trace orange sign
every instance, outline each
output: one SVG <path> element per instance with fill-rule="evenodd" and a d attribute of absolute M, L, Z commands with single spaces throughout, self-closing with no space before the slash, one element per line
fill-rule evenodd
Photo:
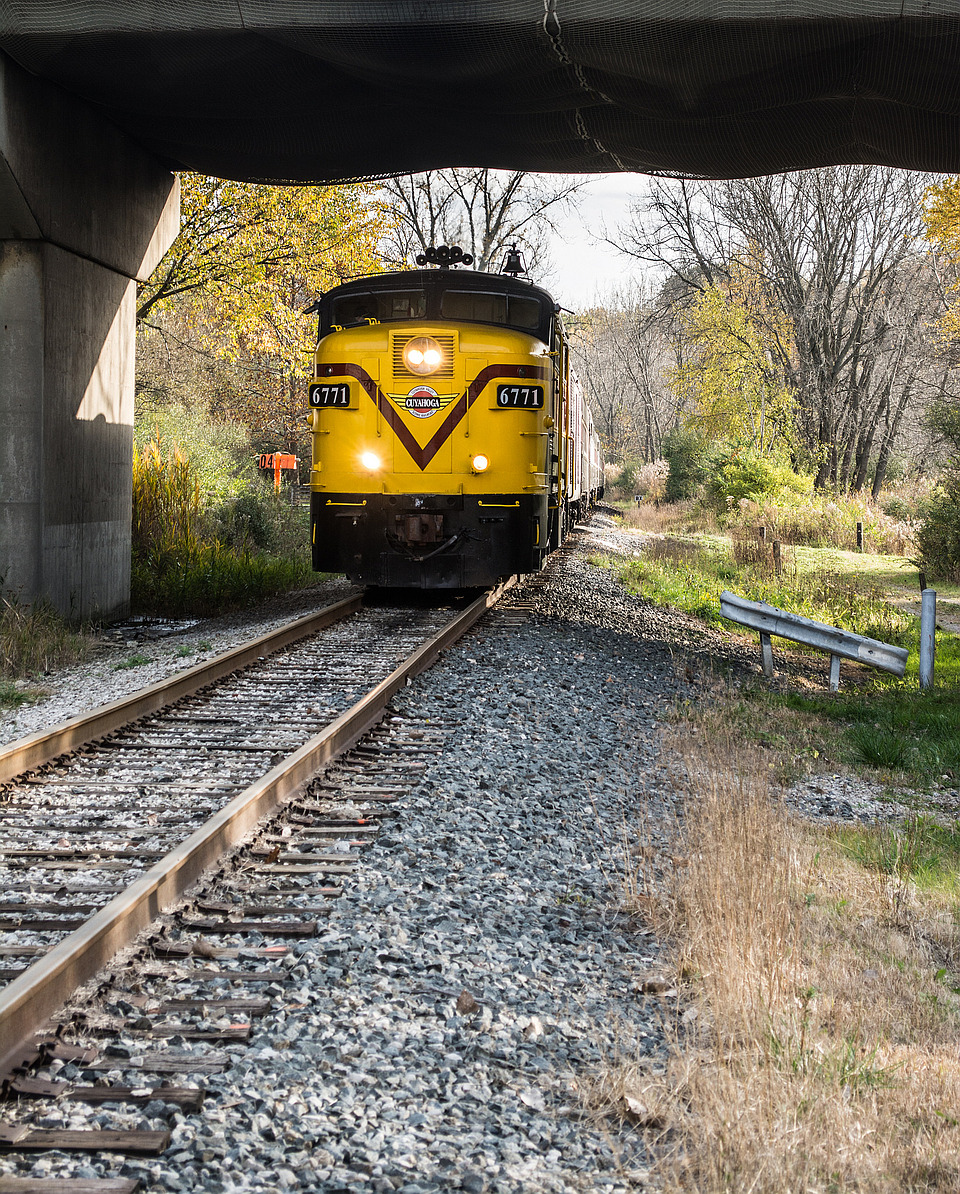
<path fill-rule="evenodd" d="M 262 470 L 272 470 L 274 474 L 275 491 L 279 493 L 281 470 L 296 470 L 298 465 L 298 459 L 294 454 L 264 453 L 258 456 L 258 467 Z"/>
<path fill-rule="evenodd" d="M 273 470 L 277 469 L 288 470 L 296 469 L 298 464 L 298 460 L 296 456 L 291 454 L 264 453 L 259 455 L 258 462 L 258 468 L 265 470 Z"/>

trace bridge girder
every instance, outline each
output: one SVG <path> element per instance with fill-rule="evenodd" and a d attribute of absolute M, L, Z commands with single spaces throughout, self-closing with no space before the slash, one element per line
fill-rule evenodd
<path fill-rule="evenodd" d="M 957 169 L 960 102 L 960 6 L 956 0 L 590 0 L 202 0 L 167 0 L 163 5 L 136 0 L 0 0 L 0 47 L 30 71 L 81 97 L 165 164 L 233 178 L 272 181 L 325 181 L 462 164 L 573 172 L 624 170 L 732 177 L 843 162 L 865 162 L 937 170 Z"/>

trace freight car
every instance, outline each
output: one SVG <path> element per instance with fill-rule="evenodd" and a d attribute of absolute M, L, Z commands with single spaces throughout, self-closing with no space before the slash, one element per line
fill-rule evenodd
<path fill-rule="evenodd" d="M 430 253 L 440 267 L 377 275 L 351 281 L 329 291 L 316 303 L 319 325 L 307 419 L 312 430 L 311 528 L 314 569 L 346 573 L 353 582 L 371 586 L 452 589 L 488 585 L 511 574 L 535 571 L 603 490 L 601 449 L 578 381 L 571 368 L 568 340 L 557 304 L 546 291 L 519 277 L 519 255 L 511 251 L 500 275 L 453 268 L 460 250 L 442 247 Z"/>

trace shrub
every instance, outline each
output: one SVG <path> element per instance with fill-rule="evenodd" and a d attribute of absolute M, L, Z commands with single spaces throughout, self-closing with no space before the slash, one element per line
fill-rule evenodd
<path fill-rule="evenodd" d="M 255 548 L 275 553 L 295 553 L 303 548 L 309 533 L 305 507 L 291 506 L 287 499 L 258 481 L 251 488 L 218 506 L 211 515 L 210 524 L 215 538 L 228 546 L 243 549 Z"/>
<path fill-rule="evenodd" d="M 781 498 L 795 494 L 805 495 L 812 492 L 813 482 L 811 477 L 795 473 L 787 462 L 751 449 L 741 450 L 735 449 L 726 458 L 717 461 L 718 467 L 713 473 L 708 484 L 709 495 L 720 509 L 745 500 L 758 502 L 766 497 Z"/>
<path fill-rule="evenodd" d="M 856 546 L 856 523 L 863 525 L 865 551 L 902 555 L 912 550 L 914 529 L 909 523 L 885 514 L 879 506 L 867 499 L 856 495 L 837 496 L 813 493 L 785 499 L 781 496 L 768 496 L 757 502 L 744 500 L 731 512 L 730 525 L 735 534 L 740 529 L 745 535 L 760 525 L 767 526 L 767 539 L 778 539 L 785 544 L 853 550 Z"/>
<path fill-rule="evenodd" d="M 638 470 L 636 478 L 636 492 L 649 502 L 658 503 L 664 500 L 666 496 L 666 485 L 669 472 L 669 463 L 662 458 L 645 464 Z"/>
<path fill-rule="evenodd" d="M 188 407 L 179 403 L 165 403 L 139 397 L 135 427 L 135 442 L 141 452 L 149 449 L 151 443 L 162 444 L 189 463 L 192 476 L 205 499 L 222 500 L 239 495 L 258 476 L 247 430 L 240 424 L 214 419 L 206 406 Z"/>
<path fill-rule="evenodd" d="M 693 428 L 678 427 L 673 429 L 663 438 L 661 450 L 664 458 L 668 463 L 668 474 L 665 487 L 666 500 L 672 502 L 695 498 L 712 473 L 718 453 L 722 448 Z"/>
<path fill-rule="evenodd" d="M 306 581 L 311 573 L 307 550 L 308 539 L 303 508 L 292 508 L 266 489 L 240 494 L 212 512 L 203 511 L 200 487 L 191 465 L 177 449 L 167 454 L 156 440 L 134 455 L 133 549 L 131 591 L 134 609 L 175 615 L 213 613 L 232 605 L 251 603 Z M 280 558 L 271 557 L 263 548 L 286 553 Z"/>
<path fill-rule="evenodd" d="M 960 583 L 960 472 L 948 475 L 935 492 L 927 506 L 924 520 L 917 534 L 917 541 L 920 557 L 919 564 L 930 577 Z"/>

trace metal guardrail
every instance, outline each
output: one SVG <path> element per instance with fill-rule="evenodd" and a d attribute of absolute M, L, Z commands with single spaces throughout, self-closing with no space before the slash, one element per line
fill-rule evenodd
<path fill-rule="evenodd" d="M 792 614 L 764 603 L 751 602 L 726 591 L 720 597 L 721 615 L 760 633 L 764 675 L 770 677 L 774 675 L 771 635 L 787 638 L 831 654 L 830 690 L 838 691 L 840 657 L 867 664 L 903 678 L 908 655 L 907 650 Z"/>

